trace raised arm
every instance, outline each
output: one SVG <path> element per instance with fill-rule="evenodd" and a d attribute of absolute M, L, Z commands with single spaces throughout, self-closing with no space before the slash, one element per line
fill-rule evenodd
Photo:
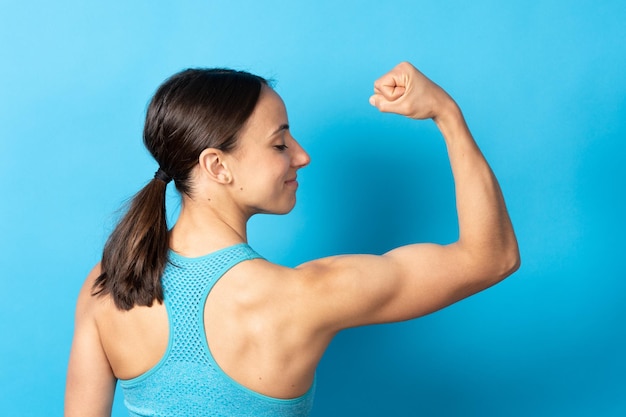
<path fill-rule="evenodd" d="M 318 300 L 314 301 L 326 329 L 332 332 L 348 327 L 366 324 L 404 320 L 421 316 L 446 306 L 495 284 L 516 270 L 520 261 L 516 239 L 497 180 L 472 137 L 458 106 L 448 94 L 409 63 L 402 63 L 375 82 L 374 94 L 369 102 L 381 111 L 399 114 L 415 119 L 434 119 L 446 143 L 455 184 L 458 218 L 460 232 L 458 241 L 449 245 L 417 244 L 400 247 L 381 256 L 358 255 L 327 258 L 302 265 L 299 269 L 306 277 L 304 281 Z"/>

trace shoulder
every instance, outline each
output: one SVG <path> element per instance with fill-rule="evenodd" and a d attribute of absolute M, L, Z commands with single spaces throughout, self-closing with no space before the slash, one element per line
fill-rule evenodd
<path fill-rule="evenodd" d="M 330 283 L 335 278 L 343 274 L 349 273 L 350 267 L 348 260 L 341 257 L 333 257 L 310 261 L 295 267 L 288 267 L 274 263 L 265 259 L 255 259 L 241 264 L 237 267 L 241 273 L 237 275 L 248 277 L 245 279 L 253 282 L 249 282 L 258 289 L 266 287 L 273 292 L 279 293 L 287 291 L 293 292 L 299 289 L 308 291 L 325 283 Z"/>
<path fill-rule="evenodd" d="M 95 320 L 102 311 L 109 308 L 113 304 L 112 301 L 108 295 L 96 295 L 94 291 L 96 279 L 101 275 L 101 266 L 98 262 L 91 270 L 84 281 L 77 298 L 76 305 L 76 321 L 88 321 Z"/>
<path fill-rule="evenodd" d="M 300 298 L 316 298 L 320 296 L 333 296 L 337 290 L 360 283 L 373 276 L 378 278 L 386 277 L 393 276 L 397 268 L 393 257 L 373 255 L 338 255 L 309 261 L 294 267 L 286 267 L 261 259 L 254 260 L 242 264 L 241 269 L 245 276 L 253 277 L 254 285 L 266 286 L 274 292 L 279 293 L 289 292 L 292 296 L 301 291 Z"/>
<path fill-rule="evenodd" d="M 373 313 L 385 306 L 399 288 L 396 278 L 399 274 L 399 269 L 393 257 L 372 255 L 341 255 L 309 261 L 294 268 L 286 268 L 270 264 L 265 266 L 274 274 L 275 297 L 280 297 L 281 303 L 288 305 L 290 314 L 308 324 L 316 331 L 328 331 L 332 333 L 343 328 L 384 321 Z"/>
<path fill-rule="evenodd" d="M 100 276 L 101 272 L 101 264 L 97 263 L 91 270 L 84 281 L 79 293 L 77 301 L 77 307 L 86 308 L 92 304 L 91 302 L 94 297 L 94 286 L 96 279 Z"/>

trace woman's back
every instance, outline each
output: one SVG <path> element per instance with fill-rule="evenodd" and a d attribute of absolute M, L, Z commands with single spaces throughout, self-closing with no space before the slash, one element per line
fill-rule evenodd
<path fill-rule="evenodd" d="M 155 407 L 157 415 L 169 403 L 165 398 L 175 395 L 177 401 L 188 392 L 193 392 L 205 409 L 215 411 L 214 392 L 224 393 L 231 391 L 227 398 L 237 398 L 237 404 L 261 416 L 265 407 L 283 409 L 284 415 L 305 415 L 310 411 L 315 366 L 324 349 L 313 338 L 302 333 L 295 320 L 284 308 L 286 295 L 274 287 L 282 269 L 260 258 L 246 244 L 238 244 L 198 258 L 186 258 L 173 252 L 163 277 L 166 303 L 122 312 L 105 298 L 97 299 L 94 314 L 103 347 L 113 372 L 125 393 L 125 401 L 130 411 Z M 191 384 L 191 388 L 184 386 L 185 380 Z M 202 393 L 202 386 L 206 386 L 207 392 Z"/>
<path fill-rule="evenodd" d="M 244 261 L 232 267 L 220 277 L 216 277 L 215 285 L 209 292 L 203 312 L 204 336 L 211 354 L 221 369 L 236 381 L 252 390 L 268 396 L 279 398 L 295 398 L 307 392 L 312 384 L 316 365 L 326 345 L 313 334 L 305 334 L 306 326 L 290 311 L 289 304 L 298 301 L 288 295 L 289 287 L 281 277 L 288 269 L 274 265 L 262 259 Z M 151 307 L 136 307 L 129 311 L 120 311 L 106 298 L 88 298 L 95 305 L 94 314 L 103 347 L 115 376 L 122 380 L 128 380 L 141 376 L 159 363 L 166 353 L 172 324 L 168 312 L 171 308 L 167 285 L 165 304 L 156 304 Z M 193 289 L 189 288 L 177 296 L 190 301 L 189 294 Z M 195 260 L 200 258 L 185 258 L 175 254 L 177 260 Z M 92 272 L 94 276 L 98 273 L 97 269 Z"/>

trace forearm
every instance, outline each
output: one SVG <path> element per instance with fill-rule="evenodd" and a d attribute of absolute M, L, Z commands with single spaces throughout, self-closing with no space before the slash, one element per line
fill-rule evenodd
<path fill-rule="evenodd" d="M 505 276 L 517 267 L 519 260 L 518 247 L 512 226 L 498 182 L 488 164 L 474 140 L 457 105 L 450 99 L 443 107 L 441 112 L 433 119 L 443 135 L 448 151 L 455 184 L 459 229 L 459 244 L 481 268 L 491 268 L 487 273 Z"/>

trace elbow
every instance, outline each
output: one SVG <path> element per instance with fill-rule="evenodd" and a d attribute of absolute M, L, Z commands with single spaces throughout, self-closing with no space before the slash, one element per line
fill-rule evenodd
<path fill-rule="evenodd" d="M 500 245 L 487 250 L 471 251 L 468 253 L 467 270 L 471 271 L 469 280 L 482 289 L 487 288 L 496 284 L 508 277 L 518 270 L 521 264 L 521 258 L 517 244 L 514 240 L 510 245 Z"/>
<path fill-rule="evenodd" d="M 521 258 L 519 248 L 515 244 L 515 248 L 511 250 L 504 256 L 503 265 L 503 279 L 511 275 L 519 269 L 521 265 Z"/>
<path fill-rule="evenodd" d="M 498 282 L 503 280 L 518 270 L 521 265 L 521 258 L 517 242 L 513 242 L 513 243 L 504 248 L 492 255 L 492 264 L 494 268 L 492 275 L 495 281 Z"/>

